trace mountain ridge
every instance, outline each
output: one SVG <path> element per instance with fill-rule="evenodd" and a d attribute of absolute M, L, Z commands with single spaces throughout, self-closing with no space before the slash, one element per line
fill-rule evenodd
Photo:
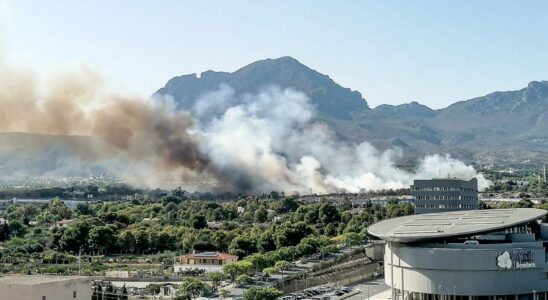
<path fill-rule="evenodd" d="M 310 68 L 289 57 L 262 60 L 243 67 L 232 73 L 210 71 L 173 77 L 155 95 L 168 95 L 172 97 L 178 109 L 190 109 L 202 95 L 218 89 L 221 83 L 229 84 L 237 94 L 254 93 L 266 86 L 274 84 L 284 88 L 292 88 L 306 94 L 318 110 L 316 121 L 323 123 L 341 139 L 351 143 L 369 142 L 381 150 L 400 148 L 404 155 L 399 163 L 410 163 L 427 154 L 448 153 L 469 163 L 492 164 L 534 163 L 548 160 L 548 81 L 532 81 L 524 88 L 512 91 L 498 91 L 482 96 L 457 102 L 441 109 L 432 109 L 415 101 L 398 105 L 380 105 L 372 109 L 360 93 L 339 85 L 333 79 Z M 93 149 L 100 143 L 90 137 L 37 135 L 22 133 L 0 133 L 0 171 L 2 175 L 19 174 L 35 176 L 41 174 L 86 174 L 91 168 L 101 173 L 109 165 L 96 164 L 87 158 L 97 155 Z"/>
<path fill-rule="evenodd" d="M 380 148 L 403 147 L 411 157 L 417 157 L 426 153 L 449 153 L 460 158 L 474 160 L 476 155 L 490 151 L 494 148 L 503 152 L 520 151 L 545 152 L 548 147 L 548 81 L 531 81 L 526 88 L 514 91 L 497 91 L 483 96 L 456 102 L 444 108 L 434 109 L 415 101 L 398 105 L 380 105 L 371 109 L 361 93 L 339 85 L 329 77 L 302 64 L 296 59 L 285 56 L 280 58 L 260 60 L 243 67 L 232 73 L 208 71 L 202 73 L 200 77 L 194 74 L 190 80 L 186 77 L 175 77 L 156 93 L 160 95 L 171 95 L 180 109 L 187 109 L 194 104 L 199 95 L 216 88 L 223 82 L 234 88 L 236 93 L 255 92 L 266 85 L 275 84 L 283 88 L 292 88 L 304 92 L 318 108 L 318 120 L 327 124 L 338 136 L 353 142 L 369 141 Z"/>

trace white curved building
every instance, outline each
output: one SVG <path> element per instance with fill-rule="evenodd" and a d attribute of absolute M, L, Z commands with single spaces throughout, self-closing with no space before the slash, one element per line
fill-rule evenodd
<path fill-rule="evenodd" d="M 402 217 L 379 222 L 369 227 L 369 233 L 387 241 L 385 256 L 385 281 L 392 289 L 393 299 L 525 299 L 548 300 L 548 224 L 542 224 L 542 220 L 547 213 L 545 210 L 525 208 L 516 209 L 476 210 L 425 214 Z"/>

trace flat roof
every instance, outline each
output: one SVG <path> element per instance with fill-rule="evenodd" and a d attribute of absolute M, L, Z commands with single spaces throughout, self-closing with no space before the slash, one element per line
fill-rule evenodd
<path fill-rule="evenodd" d="M 371 225 L 368 229 L 369 233 L 384 240 L 398 242 L 412 242 L 457 236 L 463 236 L 494 231 L 517 225 L 531 222 L 542 218 L 548 213 L 546 210 L 531 208 L 513 208 L 511 209 L 495 209 L 477 210 L 457 211 L 411 215 L 382 221 Z"/>
<path fill-rule="evenodd" d="M 9 275 L 5 276 L 0 276 L 0 284 L 23 285 L 34 285 L 50 283 L 57 282 L 69 281 L 78 280 L 90 280 L 90 277 L 78 276 L 52 276 L 30 275 Z"/>

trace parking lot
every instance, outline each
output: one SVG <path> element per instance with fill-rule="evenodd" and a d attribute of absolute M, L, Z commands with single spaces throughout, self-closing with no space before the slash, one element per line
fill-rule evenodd
<path fill-rule="evenodd" d="M 356 292 L 356 290 L 350 287 L 345 287 L 333 288 L 322 286 L 307 289 L 301 292 L 295 293 L 290 293 L 278 299 L 283 300 L 333 300 L 338 299 L 346 295 L 349 295 Z"/>
<path fill-rule="evenodd" d="M 378 299 L 379 295 L 383 294 L 391 288 L 384 283 L 384 278 L 376 278 L 376 279 L 349 286 L 362 292 L 361 293 L 350 297 L 345 299 L 350 300 L 369 300 Z"/>
<path fill-rule="evenodd" d="M 322 286 L 310 288 L 298 293 L 290 293 L 278 299 L 283 300 L 334 300 L 343 298 L 350 300 L 367 300 L 379 298 L 381 294 L 384 295 L 390 288 L 384 283 L 384 279 L 382 277 L 343 287 L 331 288 Z"/>

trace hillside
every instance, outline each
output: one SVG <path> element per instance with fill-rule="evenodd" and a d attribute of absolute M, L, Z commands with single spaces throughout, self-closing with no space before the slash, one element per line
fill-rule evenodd
<path fill-rule="evenodd" d="M 303 92 L 313 99 L 320 113 L 337 118 L 349 118 L 352 112 L 364 111 L 368 109 L 367 103 L 362 97 L 360 93 L 340 86 L 327 76 L 309 68 L 290 57 L 283 57 L 276 59 L 268 59 L 255 62 L 232 73 L 208 71 L 202 73 L 199 78 L 194 74 L 180 76 L 169 80 L 165 86 L 155 93 L 161 95 L 171 94 L 176 101 L 178 109 L 190 109 L 201 95 L 216 89 L 222 84 L 227 84 L 235 90 L 236 94 L 249 93 L 255 93 L 262 88 L 275 85 L 285 88 L 291 88 Z"/>
<path fill-rule="evenodd" d="M 224 84 L 233 88 L 236 95 L 256 92 L 265 87 L 275 85 L 285 88 L 289 87 L 305 93 L 317 109 L 316 120 L 327 125 L 340 139 L 357 143 L 368 141 L 381 149 L 398 148 L 404 152 L 403 164 L 424 155 L 434 153 L 449 153 L 468 162 L 509 164 L 516 163 L 535 163 L 539 161 L 548 161 L 548 81 L 532 82 L 526 87 L 517 91 L 496 92 L 480 97 L 455 103 L 444 109 L 434 110 L 417 102 L 398 105 L 384 105 L 371 109 L 359 92 L 340 86 L 329 77 L 311 69 L 289 56 L 255 62 L 232 73 L 208 71 L 199 76 L 195 74 L 179 76 L 169 80 L 165 86 L 157 91 L 157 95 L 172 95 L 178 109 L 190 110 L 203 95 L 217 89 Z M 18 133 L 0 133 L 0 171 L 2 175 L 18 174 L 25 175 L 57 174 L 62 175 L 84 175 L 92 169 L 99 173 L 105 170 L 104 164 L 92 162 L 99 142 L 90 137 L 37 135 Z"/>
<path fill-rule="evenodd" d="M 360 93 L 340 86 L 327 76 L 311 69 L 289 56 L 276 59 L 268 59 L 256 62 L 242 68 L 233 73 L 206 71 L 199 77 L 195 74 L 179 76 L 168 81 L 165 87 L 158 90 L 158 95 L 172 95 L 179 109 L 190 109 L 200 96 L 225 84 L 231 86 L 237 94 L 257 91 L 262 87 L 274 84 L 283 88 L 290 87 L 306 93 L 318 109 L 317 119 L 324 122 L 342 138 L 354 142 L 369 141 L 383 149 L 396 146 L 402 149 L 407 157 L 411 159 L 429 153 L 450 153 L 457 157 L 468 160 L 478 160 L 487 153 L 497 153 L 509 160 L 518 159 L 515 152 L 521 152 L 527 157 L 544 158 L 548 144 L 548 82 L 532 82 L 525 88 L 519 91 L 497 92 L 481 97 L 459 102 L 441 110 L 434 110 L 417 102 L 413 102 L 396 106 L 385 104 L 371 110 Z"/>

